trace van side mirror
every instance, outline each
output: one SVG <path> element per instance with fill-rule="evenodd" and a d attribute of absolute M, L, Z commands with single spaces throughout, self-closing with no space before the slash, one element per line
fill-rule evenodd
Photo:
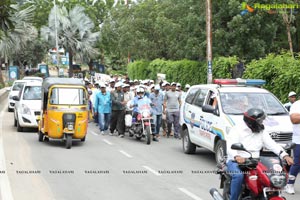
<path fill-rule="evenodd" d="M 202 108 L 203 113 L 204 112 L 211 113 L 215 115 L 219 116 L 219 114 L 218 109 L 210 105 L 203 105 Z"/>
<path fill-rule="evenodd" d="M 246 150 L 243 145 L 242 143 L 234 143 L 233 145 L 232 143 L 231 149 L 238 150 L 246 151 Z"/>
<path fill-rule="evenodd" d="M 20 100 L 18 96 L 13 96 L 12 99 L 16 101 L 19 101 Z"/>
<path fill-rule="evenodd" d="M 295 148 L 296 144 L 291 142 L 287 143 L 284 147 L 283 146 L 284 150 L 290 150 Z"/>

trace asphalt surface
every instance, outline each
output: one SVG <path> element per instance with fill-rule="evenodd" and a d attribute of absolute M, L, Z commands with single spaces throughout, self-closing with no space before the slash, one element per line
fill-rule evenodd
<path fill-rule="evenodd" d="M 72 148 L 68 150 L 61 141 L 38 142 L 38 136 L 35 129 L 26 129 L 22 132 L 17 132 L 13 124 L 13 113 L 7 113 L 7 93 L 0 97 L 1 102 L 0 107 L 0 183 L 1 195 L 0 199 L 5 200 L 53 200 L 92 200 L 96 199 L 113 200 L 125 199 L 136 200 L 164 200 L 168 199 L 177 200 L 205 200 L 212 199 L 209 193 L 210 188 L 219 186 L 218 175 L 214 174 L 215 166 L 214 154 L 204 149 L 198 149 L 195 155 L 187 155 L 182 152 L 182 141 L 172 138 L 161 138 L 159 142 L 153 142 L 147 146 L 144 141 L 138 141 L 126 135 L 124 139 L 116 136 L 101 135 L 97 126 L 93 123 L 89 124 L 87 139 L 83 142 L 73 142 Z M 299 179 L 296 183 L 296 195 L 286 195 L 287 199 L 295 200 L 300 198 L 300 192 Z"/>

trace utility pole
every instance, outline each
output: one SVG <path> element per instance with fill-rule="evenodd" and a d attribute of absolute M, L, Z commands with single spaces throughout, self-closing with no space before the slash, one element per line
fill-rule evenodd
<path fill-rule="evenodd" d="M 212 21 L 211 0 L 206 0 L 206 32 L 207 50 L 207 83 L 210 84 L 212 83 Z"/>
<path fill-rule="evenodd" d="M 56 54 L 57 64 L 57 68 L 59 68 L 59 53 L 58 40 L 57 25 L 57 9 L 56 5 L 55 0 L 53 0 L 54 5 L 55 17 L 55 32 L 56 48 Z"/>

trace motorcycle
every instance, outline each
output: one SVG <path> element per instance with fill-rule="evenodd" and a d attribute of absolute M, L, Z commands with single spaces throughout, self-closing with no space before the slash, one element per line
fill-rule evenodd
<path fill-rule="evenodd" d="M 139 100 L 137 105 L 133 105 L 138 107 L 138 112 L 135 117 L 134 115 L 132 118 L 132 123 L 130 128 L 129 129 L 129 134 L 132 138 L 133 135 L 138 140 L 142 139 L 140 138 L 145 138 L 146 144 L 148 144 L 148 146 L 151 142 L 152 128 L 151 128 L 153 125 L 151 123 L 152 118 L 151 113 L 151 106 L 143 100 Z"/>
<path fill-rule="evenodd" d="M 244 151 L 250 153 L 250 158 L 247 158 L 245 163 L 239 165 L 244 173 L 244 182 L 242 186 L 242 191 L 238 200 L 285 200 L 286 198 L 282 196 L 282 192 L 287 183 L 288 177 L 288 173 L 286 167 L 287 165 L 285 161 L 280 159 L 281 158 L 272 152 L 262 151 L 259 159 L 252 158 L 252 154 L 247 150 L 244 147 L 241 143 L 236 143 L 231 146 L 232 149 Z M 220 194 L 216 188 L 211 188 L 210 191 L 211 196 L 216 200 L 230 200 L 230 185 L 231 179 L 230 172 L 227 171 L 226 163 L 225 159 L 223 162 L 217 165 L 217 171 L 216 173 L 220 175 L 220 186 L 223 190 L 223 195 Z M 296 143 L 288 143 L 284 148 L 286 151 L 294 148 Z"/>

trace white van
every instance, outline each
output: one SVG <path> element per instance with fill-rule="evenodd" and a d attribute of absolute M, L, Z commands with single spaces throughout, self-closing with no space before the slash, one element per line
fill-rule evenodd
<path fill-rule="evenodd" d="M 203 147 L 215 152 L 216 161 L 220 162 L 226 154 L 226 138 L 231 128 L 235 125 L 243 122 L 243 113 L 249 109 L 254 107 L 263 109 L 268 116 L 264 122 L 265 129 L 277 143 L 289 143 L 292 139 L 292 124 L 290 120 L 289 114 L 280 101 L 271 93 L 265 89 L 259 87 L 266 82 L 262 80 L 242 79 L 216 79 L 213 84 L 194 85 L 188 91 L 185 99 L 182 103 L 180 120 L 183 145 L 183 151 L 189 154 L 194 153 L 197 147 Z"/>
<path fill-rule="evenodd" d="M 26 80 L 26 81 L 21 91 L 18 96 L 13 96 L 13 100 L 15 100 L 14 119 L 14 126 L 16 126 L 18 132 L 22 132 L 24 127 L 37 128 L 38 126 L 38 122 L 37 122 L 41 112 L 41 92 L 42 82 L 38 80 Z"/>

